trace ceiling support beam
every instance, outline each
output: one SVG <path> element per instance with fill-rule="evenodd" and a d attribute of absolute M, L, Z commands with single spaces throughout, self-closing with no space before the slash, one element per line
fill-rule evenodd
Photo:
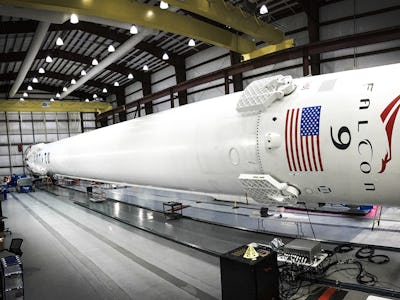
<path fill-rule="evenodd" d="M 55 58 L 59 58 L 77 62 L 88 65 L 91 65 L 92 58 L 87 57 L 63 50 L 52 49 L 45 51 L 39 51 L 36 57 L 38 59 L 42 59 L 49 55 Z M 107 70 L 127 76 L 130 73 L 134 74 L 135 80 L 141 81 L 143 77 L 143 72 L 133 69 L 127 68 L 122 65 L 116 64 L 112 64 L 105 69 Z M 24 56 L 25 56 L 25 52 L 13 52 L 9 53 L 5 53 L 0 56 L 0 63 L 5 62 L 19 61 L 23 60 Z M 37 76 L 39 77 L 39 73 Z"/>
<path fill-rule="evenodd" d="M 151 81 L 151 75 L 150 73 L 146 73 L 143 80 L 142 85 L 143 97 L 145 97 L 152 94 Z M 153 108 L 152 101 L 148 101 L 150 102 L 145 103 L 145 111 L 146 115 L 154 113 L 153 112 Z M 140 111 L 140 107 L 139 106 L 139 111 Z M 139 112 L 139 117 L 140 115 L 140 113 Z"/>
<path fill-rule="evenodd" d="M 0 0 L 0 4 L 12 5 L 20 7 L 46 10 L 67 13 L 75 13 L 79 15 L 88 16 L 111 20 L 131 24 L 135 24 L 192 38 L 211 44 L 241 53 L 249 53 L 256 49 L 256 45 L 251 40 L 221 28 L 185 15 L 166 10 L 163 10 L 158 7 L 136 1 L 116 0 L 112 1 L 106 0 L 87 1 L 75 0 L 66 0 L 61 2 L 58 0 Z"/>
<path fill-rule="evenodd" d="M 127 40 L 124 44 L 120 45 L 116 51 L 109 55 L 105 58 L 97 65 L 90 69 L 86 76 L 80 78 L 75 85 L 71 86 L 67 91 L 61 94 L 61 100 L 68 95 L 68 94 L 77 89 L 81 86 L 104 70 L 106 68 L 132 50 L 135 46 L 139 42 L 152 33 L 152 31 L 146 28 L 142 28 L 139 33 L 133 36 Z"/>
<path fill-rule="evenodd" d="M 33 63 L 47 34 L 48 29 L 51 23 L 45 22 L 40 22 L 36 29 L 35 34 L 29 49 L 21 66 L 18 74 L 16 79 L 13 84 L 9 93 L 9 97 L 14 97 L 25 78 Z"/>
<path fill-rule="evenodd" d="M 219 23 L 230 27 L 247 34 L 250 36 L 271 44 L 277 44 L 282 42 L 284 38 L 284 33 L 273 26 L 258 19 L 253 15 L 251 15 L 237 7 L 223 0 L 211 0 L 213 1 L 195 0 L 186 1 L 178 0 L 166 0 L 166 2 L 173 6 L 189 11 L 193 13 L 215 21 Z"/>
<path fill-rule="evenodd" d="M 181 58 L 175 66 L 176 80 L 177 84 L 178 84 L 187 80 L 186 73 L 186 67 L 185 60 Z M 178 92 L 178 96 L 179 106 L 186 105 L 188 102 L 187 96 L 187 92 L 185 89 L 184 91 L 180 91 Z"/>
<path fill-rule="evenodd" d="M 243 89 L 243 77 L 242 73 L 239 73 L 232 76 L 233 82 L 234 92 L 242 91 Z M 230 51 L 230 57 L 231 65 L 241 64 L 241 55 L 238 53 Z"/>
<path fill-rule="evenodd" d="M 305 51 L 310 55 L 367 45 L 396 40 L 400 40 L 400 26 L 393 27 L 377 30 L 321 41 L 284 50 L 271 54 L 263 56 L 228 67 L 181 83 L 163 90 L 157 92 L 136 101 L 128 104 L 124 107 L 118 107 L 97 117 L 98 120 L 101 119 L 125 109 L 130 109 L 154 100 L 170 95 L 177 92 L 189 89 L 202 84 L 211 82 L 228 76 L 250 71 L 256 69 L 285 61 L 296 59 L 303 57 Z"/>
<path fill-rule="evenodd" d="M 0 100 L 0 111 L 3 112 L 93 112 L 102 113 L 112 109 L 112 107 L 109 103 L 103 102 L 91 102 L 69 101 L 57 101 L 51 102 L 48 100 L 31 100 L 27 101 L 11 100 Z"/>

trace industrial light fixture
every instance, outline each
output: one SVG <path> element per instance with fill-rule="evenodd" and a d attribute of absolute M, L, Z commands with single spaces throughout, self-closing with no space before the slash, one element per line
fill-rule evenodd
<path fill-rule="evenodd" d="M 196 44 L 194 40 L 195 39 L 190 39 L 188 43 L 188 46 L 194 47 Z"/>
<path fill-rule="evenodd" d="M 137 34 L 138 32 L 138 28 L 134 25 L 133 24 L 130 28 L 130 33 L 133 34 Z"/>
<path fill-rule="evenodd" d="M 119 82 L 117 80 L 115 83 L 114 81 L 114 86 L 118 87 L 119 86 Z"/>
<path fill-rule="evenodd" d="M 92 65 L 95 65 L 93 66 L 98 65 L 98 61 L 95 57 L 92 61 Z"/>
<path fill-rule="evenodd" d="M 168 60 L 169 59 L 169 55 L 166 53 L 164 53 L 162 57 L 163 60 Z"/>
<path fill-rule="evenodd" d="M 76 84 L 76 80 L 73 78 L 71 81 L 72 86 L 73 85 Z"/>
<path fill-rule="evenodd" d="M 38 83 L 38 80 L 35 76 L 32 80 L 33 83 Z"/>
<path fill-rule="evenodd" d="M 128 75 L 128 79 L 133 79 L 134 77 L 132 73 L 129 73 Z"/>
<path fill-rule="evenodd" d="M 28 91 L 32 91 L 33 89 L 31 85 L 28 85 L 27 89 Z"/>
<path fill-rule="evenodd" d="M 20 101 L 24 101 L 24 97 L 23 99 L 21 96 Z"/>
<path fill-rule="evenodd" d="M 39 68 L 39 72 L 40 74 L 44 74 L 45 72 L 44 68 L 40 67 L 42 68 Z"/>
<path fill-rule="evenodd" d="M 266 5 L 267 4 L 263 4 L 260 8 L 260 14 L 263 15 L 268 13 L 268 9 Z"/>
<path fill-rule="evenodd" d="M 63 87 L 62 91 L 65 92 L 67 91 L 67 87 Z"/>
<path fill-rule="evenodd" d="M 97 98 L 97 94 L 94 94 L 93 97 L 94 99 Z"/>
<path fill-rule="evenodd" d="M 50 101 L 53 102 L 55 101 L 54 98 L 51 98 Z"/>
<path fill-rule="evenodd" d="M 82 70 L 80 74 L 82 75 L 80 76 L 85 76 L 87 74 L 85 70 Z"/>
<path fill-rule="evenodd" d="M 56 44 L 57 46 L 61 46 L 65 43 L 63 41 L 59 36 L 56 41 Z"/>
<path fill-rule="evenodd" d="M 47 56 L 45 60 L 47 63 L 50 63 L 54 60 L 49 56 Z"/>
<path fill-rule="evenodd" d="M 57 93 L 56 96 L 56 98 L 60 98 L 61 97 L 60 93 Z"/>
<path fill-rule="evenodd" d="M 115 47 L 113 45 L 109 45 L 108 48 L 108 52 L 115 52 Z"/>
<path fill-rule="evenodd" d="M 86 97 L 85 102 L 89 102 L 89 99 L 87 98 Z"/>
<path fill-rule="evenodd" d="M 168 9 L 169 6 L 168 3 L 164 2 L 165 1 L 160 1 L 160 8 L 163 9 Z"/>
<path fill-rule="evenodd" d="M 150 68 L 146 65 L 143 66 L 143 71 L 148 71 L 149 69 Z"/>
<path fill-rule="evenodd" d="M 25 98 L 28 97 L 28 93 L 26 92 L 24 92 L 23 94 L 23 98 L 24 96 Z"/>
<path fill-rule="evenodd" d="M 102 92 L 105 93 L 109 92 L 108 91 L 107 88 L 103 88 Z"/>
<path fill-rule="evenodd" d="M 77 15 L 75 14 L 71 14 L 70 19 L 70 23 L 75 24 L 79 23 L 79 19 Z"/>

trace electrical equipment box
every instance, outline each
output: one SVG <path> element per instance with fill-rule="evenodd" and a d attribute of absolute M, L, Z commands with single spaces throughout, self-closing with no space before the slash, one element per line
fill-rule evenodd
<path fill-rule="evenodd" d="M 277 253 L 266 249 L 255 249 L 259 255 L 255 260 L 243 258 L 249 246 L 245 245 L 220 256 L 222 296 L 222 300 L 235 300 L 239 299 L 254 300 L 279 300 L 279 273 L 277 263 Z"/>
<path fill-rule="evenodd" d="M 308 263 L 309 262 L 313 262 L 315 257 L 319 254 L 321 253 L 321 246 L 320 242 L 316 241 L 299 239 L 295 239 L 284 246 L 284 253 L 287 255 L 294 255 L 300 257 L 306 258 Z"/>

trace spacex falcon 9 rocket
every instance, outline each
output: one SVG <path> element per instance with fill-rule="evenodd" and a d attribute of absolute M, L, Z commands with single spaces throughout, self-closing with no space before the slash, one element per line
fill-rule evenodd
<path fill-rule="evenodd" d="M 26 165 L 36 174 L 55 174 L 91 180 L 233 195 L 242 195 L 246 192 L 256 201 L 261 203 L 278 202 L 314 202 L 361 204 L 400 204 L 400 187 L 397 182 L 400 174 L 400 124 L 397 120 L 400 103 L 398 76 L 400 72 L 400 64 L 293 79 L 289 76 L 276 76 L 254 81 L 244 91 L 203 101 L 117 124 L 47 144 L 38 144 L 31 146 L 26 155 Z"/>

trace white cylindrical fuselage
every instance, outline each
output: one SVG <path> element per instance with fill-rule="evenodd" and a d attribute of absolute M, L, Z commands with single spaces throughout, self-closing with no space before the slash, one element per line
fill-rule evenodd
<path fill-rule="evenodd" d="M 299 201 L 359 204 L 373 204 L 377 203 L 398 204 L 400 189 L 397 183 L 400 169 L 400 124 L 397 120 L 397 113 L 400 107 L 398 80 L 400 64 L 295 79 L 296 88 L 291 94 L 276 101 L 264 110 L 257 113 L 239 113 L 236 107 L 242 92 L 214 98 L 110 126 L 48 144 L 33 145 L 27 155 L 27 164 L 35 172 L 41 174 L 52 173 L 79 178 L 214 193 L 245 195 L 238 179 L 240 174 L 268 174 L 297 188 L 300 192 Z"/>

